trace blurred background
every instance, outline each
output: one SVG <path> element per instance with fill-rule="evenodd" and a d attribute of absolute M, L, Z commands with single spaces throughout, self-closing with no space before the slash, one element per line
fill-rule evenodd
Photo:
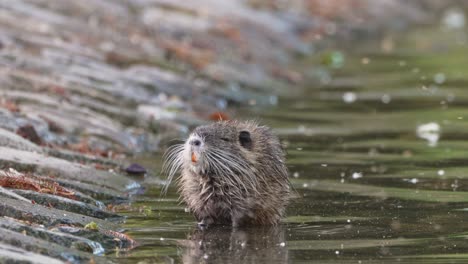
<path fill-rule="evenodd" d="M 467 1 L 405 0 L 203 0 L 181 1 L 155 0 L 1 0 L 0 5 L 0 183 L 3 202 L 0 211 L 0 259 L 50 262 L 195 263 L 336 263 L 401 262 L 406 263 L 467 262 L 468 162 L 466 156 L 468 145 L 468 91 L 468 38 L 466 24 Z M 221 228 L 202 233 L 196 229 L 194 220 L 179 203 L 176 189 L 171 187 L 166 197 L 160 195 L 166 176 L 160 174 L 163 153 L 169 146 L 186 137 L 193 127 L 221 119 L 255 119 L 271 127 L 279 135 L 288 154 L 288 166 L 295 193 L 283 224 L 273 229 L 234 230 Z M 15 255 L 12 244 L 25 251 Z"/>

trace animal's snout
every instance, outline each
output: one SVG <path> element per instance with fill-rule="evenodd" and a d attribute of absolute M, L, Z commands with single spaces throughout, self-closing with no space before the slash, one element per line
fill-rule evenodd
<path fill-rule="evenodd" d="M 198 139 L 192 139 L 190 142 L 191 145 L 194 146 L 200 146 L 201 145 L 201 141 Z"/>

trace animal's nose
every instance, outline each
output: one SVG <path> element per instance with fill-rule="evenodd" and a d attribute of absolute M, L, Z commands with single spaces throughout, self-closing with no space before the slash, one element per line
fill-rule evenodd
<path fill-rule="evenodd" d="M 190 141 L 190 144 L 194 146 L 200 146 L 201 145 L 201 141 L 197 139 L 194 139 Z"/>

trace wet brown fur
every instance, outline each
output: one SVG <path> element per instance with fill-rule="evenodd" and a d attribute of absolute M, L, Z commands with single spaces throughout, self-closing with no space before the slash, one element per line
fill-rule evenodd
<path fill-rule="evenodd" d="M 182 199 L 196 218 L 204 224 L 228 224 L 233 226 L 248 225 L 274 225 L 278 223 L 284 212 L 289 199 L 289 186 L 288 173 L 285 163 L 285 156 L 278 138 L 271 133 L 270 129 L 264 126 L 258 126 L 255 122 L 227 121 L 220 121 L 209 125 L 197 127 L 192 134 L 202 139 L 203 145 L 199 160 L 201 169 L 192 169 L 188 154 L 190 146 L 187 141 L 184 146 L 177 149 L 178 153 L 168 156 L 166 168 L 173 168 L 172 175 L 180 167 L 182 172 L 178 184 Z M 252 144 L 241 145 L 239 137 L 240 131 L 249 131 Z M 173 158 L 178 156 L 178 160 Z"/>

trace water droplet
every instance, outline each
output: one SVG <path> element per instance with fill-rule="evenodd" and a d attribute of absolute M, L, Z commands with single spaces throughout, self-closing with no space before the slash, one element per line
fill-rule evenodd
<path fill-rule="evenodd" d="M 305 182 L 303 185 L 304 188 L 307 188 L 308 186 L 307 182 L 306 184 Z"/>
<path fill-rule="evenodd" d="M 409 180 L 409 182 L 415 184 L 419 182 L 420 181 L 416 178 L 413 178 Z"/>
<path fill-rule="evenodd" d="M 104 255 L 105 251 L 105 250 L 101 244 L 97 242 L 91 240 L 86 243 L 92 248 L 94 256 L 95 255 L 100 256 Z"/>
<path fill-rule="evenodd" d="M 282 247 L 284 247 L 286 245 L 285 242 L 281 242 L 279 245 Z"/>
<path fill-rule="evenodd" d="M 383 94 L 385 95 L 382 95 L 381 100 L 384 104 L 386 104 L 390 103 L 391 99 L 391 96 L 387 94 Z"/>
<path fill-rule="evenodd" d="M 293 175 L 294 178 L 298 178 L 299 177 L 299 173 L 298 172 L 294 172 Z"/>
<path fill-rule="evenodd" d="M 443 73 L 438 73 L 434 75 L 434 79 L 433 77 L 435 83 L 440 84 L 444 83 L 446 79 L 445 74 Z"/>
<path fill-rule="evenodd" d="M 458 182 L 458 181 L 456 178 L 453 183 L 451 185 L 453 191 L 457 191 L 458 187 L 459 187 Z"/>
<path fill-rule="evenodd" d="M 166 239 L 162 237 L 161 236 L 160 241 L 164 241 Z"/>
<path fill-rule="evenodd" d="M 363 177 L 363 176 L 362 172 L 355 172 L 352 174 L 352 178 L 354 179 L 358 179 Z"/>
<path fill-rule="evenodd" d="M 341 254 L 340 253 L 340 251 L 336 250 L 335 253 L 337 255 Z"/>
<path fill-rule="evenodd" d="M 127 189 L 125 190 L 131 190 L 141 188 L 141 185 L 138 183 L 134 181 L 130 182 L 129 184 L 127 184 L 125 188 Z"/>
<path fill-rule="evenodd" d="M 322 167 L 327 167 L 329 165 L 325 164 L 321 164 Z"/>
<path fill-rule="evenodd" d="M 438 141 L 440 137 L 440 125 L 434 122 L 429 123 L 423 124 L 417 127 L 416 133 L 419 138 L 425 139 L 428 141 L 428 145 L 432 147 L 436 146 Z"/>
<path fill-rule="evenodd" d="M 334 51 L 329 53 L 324 57 L 324 60 L 325 64 L 333 68 L 340 68 L 344 65 L 345 59 L 345 58 L 342 52 L 338 51 Z"/>
<path fill-rule="evenodd" d="M 445 171 L 443 170 L 438 170 L 437 174 L 440 176 L 443 176 L 445 173 Z"/>
<path fill-rule="evenodd" d="M 104 203 L 100 201 L 96 201 L 95 203 L 96 205 L 99 209 L 103 209 L 106 208 L 105 204 Z"/>
<path fill-rule="evenodd" d="M 449 29 L 460 29 L 464 27 L 466 22 L 465 19 L 464 11 L 456 8 L 454 8 L 446 11 L 442 18 L 442 22 L 445 27 Z"/>
<path fill-rule="evenodd" d="M 356 101 L 357 99 L 357 95 L 353 92 L 347 92 L 343 94 L 342 98 L 345 103 L 352 103 Z"/>

